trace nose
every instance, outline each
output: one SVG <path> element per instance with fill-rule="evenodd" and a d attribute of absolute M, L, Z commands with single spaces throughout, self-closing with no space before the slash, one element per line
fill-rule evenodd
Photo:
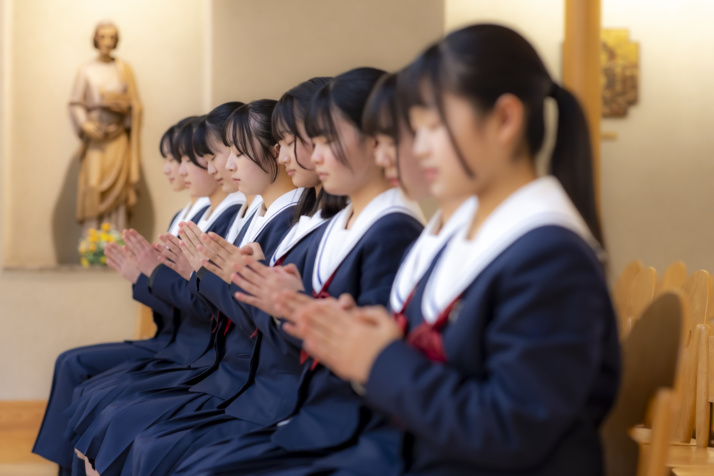
<path fill-rule="evenodd" d="M 290 156 L 288 151 L 289 147 L 280 147 L 279 149 L 278 160 L 277 160 L 279 164 L 284 165 L 285 165 L 289 164 L 290 160 Z"/>
<path fill-rule="evenodd" d="M 323 163 L 324 163 L 324 154 L 323 147 L 325 147 L 321 144 L 318 144 L 314 146 L 313 151 L 311 156 L 311 160 L 314 164 L 319 165 Z"/>
<path fill-rule="evenodd" d="M 226 163 L 226 167 L 227 171 L 232 172 L 236 170 L 237 166 L 236 161 L 237 159 L 234 152 L 232 150 L 229 155 Z"/>

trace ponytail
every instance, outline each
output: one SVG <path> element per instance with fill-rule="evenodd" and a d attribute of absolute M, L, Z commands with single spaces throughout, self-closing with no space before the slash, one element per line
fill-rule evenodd
<path fill-rule="evenodd" d="M 550 164 L 550 173 L 557 178 L 588 226 L 595 239 L 604 247 L 602 232 L 595 202 L 595 191 L 593 171 L 593 158 L 591 142 L 587 121 L 581 106 L 574 95 L 554 82 L 549 95 L 556 101 L 558 112 L 557 137 Z"/>

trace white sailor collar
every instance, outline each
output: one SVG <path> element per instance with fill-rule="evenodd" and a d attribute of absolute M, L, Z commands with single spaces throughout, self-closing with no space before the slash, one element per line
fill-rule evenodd
<path fill-rule="evenodd" d="M 210 200 L 206 197 L 200 197 L 193 202 L 189 202 L 174 218 L 170 225 L 168 233 L 178 237 L 179 227 L 179 223 L 183 221 L 189 220 L 199 211 L 203 208 L 210 205 Z"/>
<path fill-rule="evenodd" d="M 241 247 L 248 243 L 254 242 L 266 226 L 281 212 L 287 208 L 296 204 L 299 200 L 303 192 L 304 188 L 299 188 L 290 191 L 280 196 L 270 205 L 262 216 L 260 214 L 260 207 L 256 212 L 255 216 L 251 221 L 250 225 L 239 246 Z"/>
<path fill-rule="evenodd" d="M 246 200 L 244 194 L 240 192 L 235 192 L 226 196 L 223 201 L 220 202 L 213 211 L 209 208 L 203 215 L 197 224 L 197 225 L 201 231 L 205 232 L 210 229 L 215 222 L 225 210 L 232 206 L 243 204 Z M 206 216 L 210 213 L 210 216 Z"/>
<path fill-rule="evenodd" d="M 376 221 L 385 216 L 392 213 L 401 213 L 411 216 L 417 220 L 422 222 L 422 215 L 417 203 L 406 198 L 398 188 L 393 188 L 382 193 L 373 199 L 357 217 L 349 230 L 345 230 L 346 224 L 352 213 L 352 205 L 350 204 L 344 209 L 331 219 L 321 239 L 313 272 L 313 288 L 314 292 L 320 292 L 326 282 L 333 274 L 342 262 Z"/>
<path fill-rule="evenodd" d="M 254 197 L 254 199 L 245 211 L 246 203 L 243 204 L 236 215 L 226 235 L 226 241 L 232 244 L 238 236 L 244 225 L 263 203 L 262 197 L 258 195 Z"/>
<path fill-rule="evenodd" d="M 292 227 L 281 241 L 270 261 L 271 266 L 290 252 L 299 242 L 326 221 L 321 215 L 321 211 L 317 211 L 314 215 L 310 216 L 306 215 L 301 216 L 297 224 Z"/>
<path fill-rule="evenodd" d="M 398 271 L 393 284 L 390 296 L 390 307 L 395 312 L 403 312 L 406 301 L 432 262 L 435 256 L 456 233 L 471 222 L 477 206 L 477 198 L 469 197 L 460 205 L 447 222 L 443 224 L 438 234 L 433 233 L 441 224 L 441 211 L 437 211 L 407 254 Z"/>
<path fill-rule="evenodd" d="M 465 226 L 451 240 L 446 247 L 427 283 L 422 304 L 422 312 L 424 320 L 429 323 L 435 322 L 442 311 L 456 300 L 490 263 L 522 236 L 535 229 L 547 226 L 560 226 L 579 234 L 597 253 L 601 248 L 557 179 L 551 176 L 546 176 L 535 180 L 513 193 L 488 216 L 472 240 L 467 239 L 469 226 Z"/>

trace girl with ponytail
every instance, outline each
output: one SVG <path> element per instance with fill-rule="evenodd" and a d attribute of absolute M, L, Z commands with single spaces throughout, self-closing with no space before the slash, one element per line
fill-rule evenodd
<path fill-rule="evenodd" d="M 397 420 L 404 431 L 403 460 L 408 474 L 495 475 L 603 475 L 599 428 L 617 393 L 620 366 L 616 323 L 601 264 L 602 238 L 595 210 L 590 143 L 586 122 L 576 98 L 551 79 L 536 51 L 524 38 L 506 27 L 483 24 L 455 31 L 420 55 L 400 79 L 399 94 L 415 134 L 413 149 L 435 198 L 467 192 L 477 196 L 479 206 L 432 263 L 413 292 L 399 323 L 382 308 L 351 309 L 345 318 L 323 310 L 336 303 L 309 303 L 292 314 L 293 332 L 303 337 L 303 348 L 341 378 L 362 384 L 367 404 Z M 537 177 L 534 161 L 546 135 L 542 104 L 549 97 L 558 103 L 558 134 L 548 176 Z"/>

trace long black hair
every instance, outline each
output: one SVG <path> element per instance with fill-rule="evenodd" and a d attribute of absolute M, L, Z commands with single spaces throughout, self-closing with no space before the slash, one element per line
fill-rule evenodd
<path fill-rule="evenodd" d="M 525 112 L 525 146 L 529 156 L 534 157 L 542 147 L 545 136 L 544 101 L 548 96 L 555 100 L 558 110 L 557 138 L 550 162 L 550 173 L 558 179 L 589 227 L 592 234 L 603 245 L 603 239 L 595 202 L 591 144 L 586 118 L 578 101 L 571 93 L 553 81 L 540 57 L 531 44 L 515 31 L 502 26 L 490 24 L 477 24 L 455 31 L 423 52 L 405 71 L 399 82 L 400 107 L 407 108 L 416 105 L 435 104 L 447 129 L 453 146 L 466 174 L 474 176 L 456 142 L 444 114 L 443 93 L 447 91 L 467 99 L 480 111 L 490 112 L 501 95 L 512 94 L 523 103 Z"/>
<path fill-rule="evenodd" d="M 337 111 L 357 128 L 360 133 L 364 134 L 362 118 L 366 102 L 374 86 L 385 73 L 385 71 L 368 67 L 362 67 L 348 71 L 337 76 L 319 90 L 310 105 L 305 120 L 306 133 L 312 138 L 319 136 L 326 137 L 330 142 L 336 157 L 344 164 L 349 164 L 345 155 L 341 140 L 337 132 L 333 115 L 333 111 Z"/>
<path fill-rule="evenodd" d="M 172 143 L 172 151 L 174 156 L 180 159 L 185 156 L 196 166 L 203 169 L 207 168 L 199 163 L 194 148 L 194 143 L 193 141 L 195 128 L 204 116 L 190 116 L 180 121 L 176 125 L 176 129 Z"/>
<path fill-rule="evenodd" d="M 332 79 L 328 77 L 314 77 L 294 87 L 282 95 L 275 107 L 272 117 L 272 132 L 276 141 L 280 141 L 288 134 L 294 136 L 293 151 L 298 166 L 307 169 L 300 162 L 297 152 L 297 140 L 305 144 L 309 142 L 310 138 L 301 135 L 297 126 L 297 122 L 304 122 L 310 104 L 316 93 Z M 323 218 L 330 219 L 346 206 L 348 198 L 329 194 L 322 188 L 317 195 L 314 188 L 308 188 L 302 195 L 296 207 L 293 224 L 296 224 L 303 215 L 314 215 L 319 209 Z"/>
<path fill-rule="evenodd" d="M 223 129 L 228 119 L 233 112 L 244 105 L 244 102 L 234 101 L 219 105 L 206 115 L 196 126 L 193 137 L 193 144 L 194 152 L 199 156 L 215 155 L 218 152 L 211 147 L 211 137 L 216 137 L 220 140 L 222 140 Z"/>

